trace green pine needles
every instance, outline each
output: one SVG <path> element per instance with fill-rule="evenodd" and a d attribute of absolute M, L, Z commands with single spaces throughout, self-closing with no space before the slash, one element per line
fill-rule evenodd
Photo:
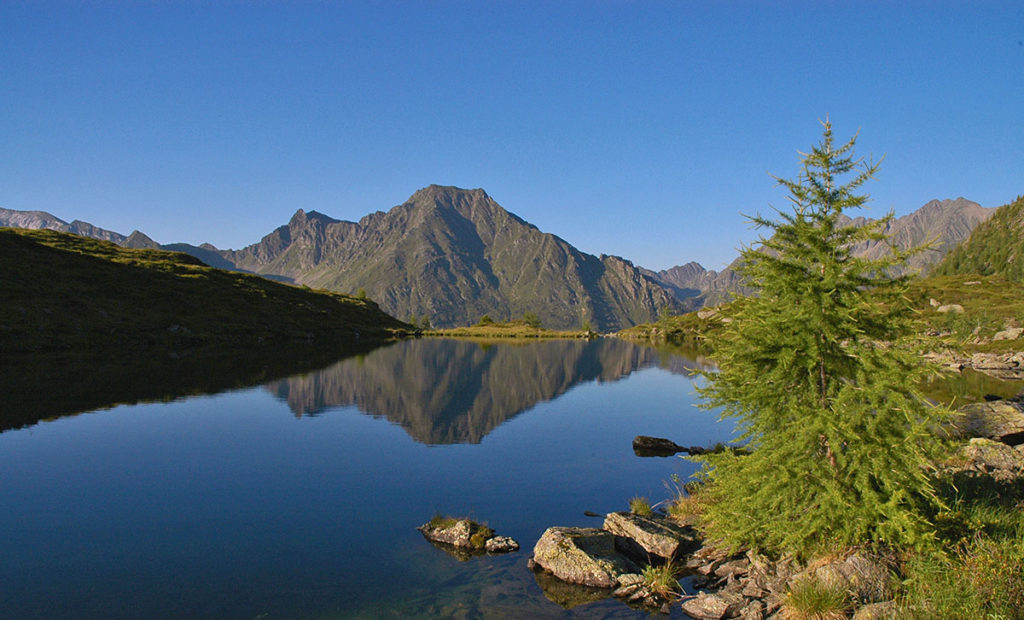
<path fill-rule="evenodd" d="M 778 212 L 779 221 L 756 216 L 751 221 L 772 233 L 744 252 L 742 274 L 759 295 L 735 301 L 726 314 L 733 320 L 709 336 L 719 370 L 705 373 L 709 385 L 701 390 L 707 407 L 723 407 L 723 418 L 736 418 L 741 440 L 753 449 L 748 457 L 725 452 L 700 457 L 706 482 L 704 521 L 709 535 L 727 544 L 806 556 L 816 552 L 855 545 L 919 546 L 932 538 L 933 528 L 922 515 L 937 501 L 925 470 L 938 440 L 926 429 L 938 416 L 916 392 L 915 386 L 924 369 L 919 359 L 895 345 L 909 330 L 910 305 L 903 295 L 908 279 L 887 277 L 888 270 L 910 256 L 895 250 L 888 258 L 869 260 L 852 256 L 850 246 L 866 240 L 885 242 L 884 230 L 892 215 L 866 226 L 851 226 L 842 212 L 863 206 L 868 197 L 855 192 L 876 173 L 879 164 L 852 157 L 856 137 L 836 148 L 830 123 L 825 120 L 823 141 L 802 158 L 802 172 L 796 180 L 778 179 L 789 192 L 793 213 Z"/>

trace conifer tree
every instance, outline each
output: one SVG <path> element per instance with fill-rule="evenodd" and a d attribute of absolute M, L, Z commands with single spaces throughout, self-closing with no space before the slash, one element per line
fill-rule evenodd
<path fill-rule="evenodd" d="M 915 391 L 923 369 L 918 359 L 896 345 L 909 328 L 909 304 L 903 295 L 908 279 L 887 277 L 889 268 L 906 260 L 909 254 L 896 251 L 883 259 L 869 260 L 852 256 L 850 246 L 865 240 L 882 241 L 891 216 L 858 228 L 842 217 L 844 211 L 861 207 L 869 197 L 856 191 L 877 172 L 878 164 L 853 157 L 854 138 L 836 148 L 830 123 L 826 120 L 822 142 L 802 157 L 802 173 L 794 180 L 777 179 L 788 190 L 793 212 L 777 211 L 778 221 L 755 215 L 750 221 L 771 233 L 743 252 L 742 274 L 758 294 L 734 301 L 724 315 L 732 319 L 710 337 L 719 370 L 705 373 L 708 383 L 702 391 L 707 407 L 722 407 L 724 418 L 733 418 L 752 453 L 743 457 L 728 452 L 702 457 L 707 534 L 730 545 L 806 555 L 817 551 L 860 544 L 920 545 L 931 538 L 933 529 L 922 515 L 936 500 L 925 470 L 937 441 L 926 427 L 938 415 Z"/>

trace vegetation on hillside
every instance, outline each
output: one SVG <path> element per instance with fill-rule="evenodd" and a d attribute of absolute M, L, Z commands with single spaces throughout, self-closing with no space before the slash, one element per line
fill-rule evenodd
<path fill-rule="evenodd" d="M 952 250 L 933 271 L 933 275 L 970 275 L 999 276 L 1013 282 L 1024 282 L 1024 196 L 1020 196 L 1012 202 L 998 209 L 991 218 L 976 227 L 968 240 Z"/>
<path fill-rule="evenodd" d="M 60 350 L 178 350 L 202 346 L 277 345 L 284 343 L 352 343 L 387 339 L 411 333 L 411 327 L 385 314 L 370 300 L 281 284 L 257 276 L 214 269 L 185 254 L 164 251 L 122 248 L 111 243 L 48 230 L 25 230 L 0 228 L 0 347 L 6 354 Z"/>

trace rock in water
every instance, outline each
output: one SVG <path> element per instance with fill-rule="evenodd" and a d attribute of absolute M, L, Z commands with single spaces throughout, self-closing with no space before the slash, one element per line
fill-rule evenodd
<path fill-rule="evenodd" d="M 620 550 L 636 560 L 645 561 L 652 555 L 665 559 L 671 559 L 699 546 L 697 533 L 691 527 L 681 526 L 660 515 L 654 514 L 647 516 L 624 512 L 615 512 L 607 515 L 604 522 L 604 529 L 620 537 L 616 542 Z"/>
<path fill-rule="evenodd" d="M 639 456 L 671 456 L 686 449 L 670 440 L 662 438 L 639 435 L 633 439 L 632 446 L 635 453 Z"/>
<path fill-rule="evenodd" d="M 640 572 L 640 568 L 627 558 L 616 551 L 615 534 L 595 528 L 561 527 L 551 527 L 546 530 L 534 548 L 534 562 L 563 581 L 600 588 L 612 588 L 618 585 L 618 580 L 622 575 Z"/>
<path fill-rule="evenodd" d="M 511 538 L 504 536 L 495 536 L 495 537 L 488 539 L 485 544 L 485 548 L 488 553 L 504 553 L 516 551 L 520 548 L 518 542 Z"/>
<path fill-rule="evenodd" d="M 513 539 L 502 536 L 496 536 L 493 529 L 468 519 L 460 519 L 439 516 L 417 528 L 428 540 L 453 546 L 461 549 L 484 550 L 493 553 L 499 553 L 515 551 L 519 549 L 519 544 Z"/>
<path fill-rule="evenodd" d="M 1007 401 L 993 401 L 966 405 L 960 408 L 952 420 L 955 427 L 961 431 L 961 436 L 972 437 L 981 437 L 995 440 L 1011 445 L 1015 445 L 1024 442 L 1024 412 L 1018 403 Z"/>

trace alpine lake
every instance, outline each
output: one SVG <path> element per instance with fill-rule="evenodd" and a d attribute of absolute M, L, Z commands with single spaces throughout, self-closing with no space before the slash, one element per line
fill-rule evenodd
<path fill-rule="evenodd" d="M 295 364 L 236 355 L 215 359 L 91 360 L 5 364 L 0 369 L 0 409 L 0 616 L 14 618 L 113 618 L 648 617 L 603 593 L 568 585 L 526 568 L 534 544 L 550 525 L 600 527 L 602 520 L 584 514 L 627 510 L 630 497 L 645 496 L 654 504 L 673 496 L 675 481 L 685 481 L 698 466 L 682 457 L 637 457 L 630 445 L 635 434 L 665 437 L 685 446 L 705 446 L 731 438 L 732 424 L 717 422 L 717 412 L 699 409 L 694 370 L 706 363 L 692 351 L 646 347 L 610 337 L 589 340 L 483 342 L 439 339 L 410 340 L 338 357 L 324 354 Z M 428 542 L 415 528 L 438 514 L 473 518 L 520 542 L 518 553 L 461 555 Z"/>

